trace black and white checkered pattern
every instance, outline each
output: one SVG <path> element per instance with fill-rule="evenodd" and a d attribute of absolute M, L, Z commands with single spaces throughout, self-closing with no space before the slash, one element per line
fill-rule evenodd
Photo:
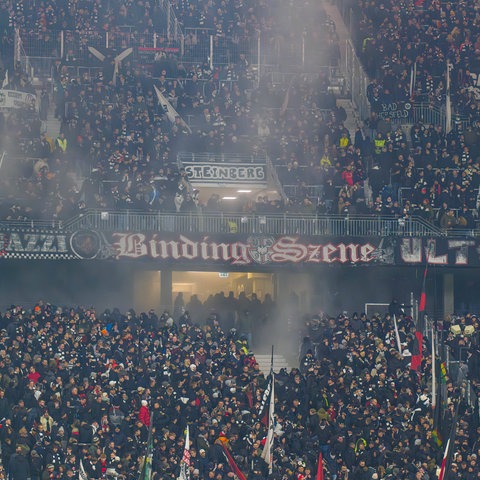
<path fill-rule="evenodd" d="M 68 253 L 47 253 L 37 252 L 39 253 L 31 252 L 4 252 L 1 256 L 1 258 L 8 259 L 15 259 L 38 260 L 65 260 L 76 259 L 75 255 Z"/>

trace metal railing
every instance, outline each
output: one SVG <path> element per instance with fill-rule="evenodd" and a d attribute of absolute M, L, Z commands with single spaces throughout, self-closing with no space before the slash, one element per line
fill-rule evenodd
<path fill-rule="evenodd" d="M 26 73 L 29 78 L 33 77 L 32 67 L 30 63 L 29 59 L 25 51 L 25 47 L 21 37 L 19 29 L 16 28 L 14 38 L 14 54 L 15 62 L 21 64 L 22 70 Z"/>
<path fill-rule="evenodd" d="M 167 18 L 167 29 L 168 35 L 174 37 L 176 40 L 184 35 L 181 24 L 176 15 L 175 10 L 170 1 L 171 0 L 155 0 L 155 4 L 161 7 L 165 13 Z"/>
<path fill-rule="evenodd" d="M 357 55 L 354 46 L 349 40 L 346 45 L 344 63 L 347 86 L 349 90 L 352 103 L 354 104 L 358 111 L 361 119 L 367 119 L 370 115 L 371 108 L 366 95 L 368 85 L 370 81 Z"/>
<path fill-rule="evenodd" d="M 307 197 L 313 201 L 314 199 L 316 200 L 321 199 L 323 195 L 324 189 L 323 185 L 303 185 L 287 184 L 283 184 L 283 187 L 286 197 L 290 199 L 302 199 Z"/>
<path fill-rule="evenodd" d="M 445 341 L 448 332 L 444 331 L 442 321 L 436 322 L 433 318 L 425 317 L 423 333 L 431 342 L 432 334 L 435 338 L 435 344 L 436 348 L 435 355 L 441 362 L 445 362 L 448 378 L 452 381 L 454 385 L 461 387 L 465 389 L 465 400 L 469 406 L 474 406 L 475 402 L 479 402 L 480 400 L 477 396 L 476 390 L 468 377 L 468 368 L 466 360 L 472 347 L 459 348 L 460 358 L 456 358 L 452 353 L 452 348 Z M 437 385 L 442 389 L 442 396 L 446 394 L 446 384 Z M 474 344 L 478 344 L 478 339 L 474 338 Z M 478 332 L 474 333 L 473 337 L 478 337 Z M 443 314 L 438 317 L 439 320 L 443 318 Z"/>
<path fill-rule="evenodd" d="M 345 88 L 345 78 L 339 67 L 328 65 L 316 65 L 314 72 L 303 71 L 299 74 L 295 72 L 289 72 L 274 70 L 270 71 L 265 74 L 265 77 L 269 78 L 273 86 L 282 85 L 289 85 L 296 77 L 300 76 L 303 80 L 313 82 L 317 80 L 320 74 L 321 74 L 328 78 L 330 83 L 330 87 L 337 87 L 341 89 Z"/>
<path fill-rule="evenodd" d="M 321 215 L 304 215 L 300 213 L 275 215 L 271 214 L 212 213 L 182 214 L 146 213 L 130 211 L 120 211 L 114 212 L 95 210 L 88 210 L 81 215 L 64 222 L 62 228 L 67 231 L 90 229 L 101 231 L 152 231 L 186 233 L 192 232 L 211 233 L 291 235 L 322 236 L 383 236 L 388 235 L 411 236 L 442 236 L 444 232 L 420 218 L 411 218 L 399 221 L 397 217 Z M 8 222 L 4 222 L 2 226 L 7 227 Z"/>
<path fill-rule="evenodd" d="M 17 56 L 25 63 L 36 57 L 37 75 L 45 77 L 51 73 L 51 65 L 56 58 L 68 58 L 72 65 L 96 65 L 97 61 L 92 56 L 87 47 L 94 47 L 102 51 L 109 49 L 117 52 L 129 47 L 134 47 L 132 58 L 144 64 L 153 64 L 156 54 L 162 51 L 173 54 L 177 60 L 185 64 L 201 64 L 208 61 L 211 66 L 224 66 L 237 63 L 243 53 L 250 66 L 257 70 L 256 75 L 275 71 L 280 76 L 279 70 L 298 73 L 313 65 L 317 65 L 319 58 L 329 58 L 327 50 L 331 48 L 326 40 L 320 45 L 301 35 L 294 38 L 286 38 L 282 35 L 272 36 L 260 33 L 258 35 L 241 37 L 229 35 L 220 36 L 208 29 L 188 29 L 184 34 L 168 0 L 159 0 L 167 15 L 167 23 L 166 30 L 161 32 L 141 33 L 119 28 L 106 32 L 95 32 L 91 34 L 72 30 L 49 31 L 47 40 L 43 34 L 17 31 Z M 21 44 L 23 51 L 18 50 Z M 329 68 L 324 65 L 321 69 Z"/>
<path fill-rule="evenodd" d="M 436 126 L 440 125 L 445 132 L 447 119 L 446 114 L 446 109 L 445 105 L 437 104 L 433 104 L 426 102 L 413 102 L 411 108 L 407 117 L 401 118 L 392 117 L 391 120 L 392 124 L 399 126 L 404 126 L 415 124 L 422 124 L 427 125 L 431 124 Z M 467 116 L 458 114 L 453 117 L 451 127 L 453 127 L 464 130 L 467 126 L 471 125 L 471 122 Z"/>
<path fill-rule="evenodd" d="M 180 152 L 177 156 L 177 162 L 180 166 L 184 162 L 213 163 L 255 163 L 266 164 L 266 159 L 267 157 L 265 153 L 259 153 L 257 156 L 246 154 L 212 153 L 206 152 L 197 153 L 193 152 Z"/>
<path fill-rule="evenodd" d="M 49 220 L 44 220 L 32 219 L 30 220 L 0 220 L 0 232 L 3 234 L 8 232 L 23 231 L 21 232 L 30 231 L 35 231 L 39 230 L 46 231 L 60 231 L 64 230 L 64 226 L 62 221 L 57 220 L 53 219 Z"/>

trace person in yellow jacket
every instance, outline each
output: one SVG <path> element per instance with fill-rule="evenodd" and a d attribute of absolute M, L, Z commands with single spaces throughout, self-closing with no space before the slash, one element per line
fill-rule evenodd
<path fill-rule="evenodd" d="M 386 143 L 386 140 L 380 131 L 379 133 L 378 131 L 377 135 L 374 140 L 374 150 L 376 155 L 380 155 Z"/>
<path fill-rule="evenodd" d="M 332 166 L 332 164 L 331 162 L 327 151 L 325 151 L 320 160 L 320 166 L 323 168 L 327 169 Z"/>
<path fill-rule="evenodd" d="M 339 140 L 339 147 L 344 150 L 346 150 L 350 143 L 350 140 L 348 135 L 347 132 L 343 132 Z"/>
<path fill-rule="evenodd" d="M 57 149 L 61 151 L 63 153 L 65 153 L 67 149 L 67 138 L 66 140 L 65 135 L 63 132 L 57 137 L 56 141 L 56 145 Z"/>

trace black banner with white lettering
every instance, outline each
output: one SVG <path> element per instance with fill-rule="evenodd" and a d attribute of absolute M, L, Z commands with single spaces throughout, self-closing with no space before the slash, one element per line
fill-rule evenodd
<path fill-rule="evenodd" d="M 392 102 L 390 103 L 381 103 L 377 110 L 378 117 L 384 119 L 388 118 L 395 119 L 408 119 L 412 112 L 412 104 L 409 102 Z"/>
<path fill-rule="evenodd" d="M 480 240 L 473 239 L 377 237 L 361 238 L 306 237 L 291 235 L 278 236 L 262 234 L 242 235 L 225 234 L 205 236 L 197 233 L 185 234 L 142 232 L 133 232 L 102 233 L 97 231 L 84 230 L 72 233 L 18 231 L 0 233 L 2 240 L 0 252 L 1 259 L 72 260 L 92 260 L 145 261 L 181 267 L 256 267 L 297 266 L 338 265 L 353 266 L 381 265 L 400 266 L 404 265 L 421 266 L 428 260 L 429 264 L 439 266 L 480 266 Z"/>

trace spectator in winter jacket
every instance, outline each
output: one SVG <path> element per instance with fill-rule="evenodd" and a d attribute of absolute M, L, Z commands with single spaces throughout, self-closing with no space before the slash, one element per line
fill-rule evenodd
<path fill-rule="evenodd" d="M 148 428 L 150 425 L 150 413 L 147 400 L 141 400 L 141 405 L 138 416 L 139 421 L 146 427 Z"/>

